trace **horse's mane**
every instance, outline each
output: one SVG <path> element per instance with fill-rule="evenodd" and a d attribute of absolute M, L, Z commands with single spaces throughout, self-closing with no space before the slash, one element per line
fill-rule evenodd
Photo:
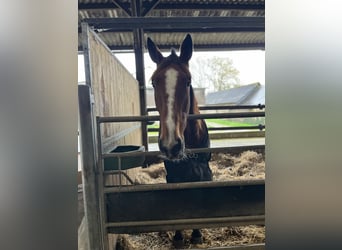
<path fill-rule="evenodd" d="M 191 147 L 194 145 L 198 145 L 207 144 L 209 139 L 208 137 L 208 133 L 206 124 L 205 124 L 204 120 L 200 119 L 193 119 L 188 121 L 184 134 L 187 146 Z M 200 112 L 198 107 L 197 100 L 196 100 L 192 86 L 190 84 L 190 105 L 189 114 L 199 114 Z"/>
<path fill-rule="evenodd" d="M 197 114 L 201 113 L 199 111 L 197 100 L 196 100 L 192 86 L 190 84 L 190 109 L 189 114 Z"/>

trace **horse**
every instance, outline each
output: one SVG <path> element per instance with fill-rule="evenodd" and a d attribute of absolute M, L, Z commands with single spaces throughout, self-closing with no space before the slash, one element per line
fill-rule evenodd
<path fill-rule="evenodd" d="M 189 60 L 191 59 L 193 50 L 193 43 L 190 34 L 187 34 L 180 46 L 180 56 L 177 56 L 176 50 L 172 48 L 171 53 L 168 57 L 164 57 L 151 38 L 147 37 L 147 46 L 150 57 L 157 67 L 151 77 L 155 100 L 156 108 L 160 116 L 160 122 L 158 140 L 158 145 L 164 161 L 164 165 L 167 173 L 166 178 L 167 183 L 193 182 L 204 181 L 212 181 L 212 173 L 208 163 L 211 157 L 211 153 L 203 153 L 193 154 L 189 153 L 187 149 L 210 147 L 210 143 L 207 126 L 203 119 L 188 119 L 188 114 L 200 114 L 197 102 L 191 82 L 191 74 L 189 70 Z M 191 237 L 191 243 L 195 244 L 199 244 L 203 243 L 203 238 L 199 229 L 193 229 Z M 184 243 L 183 231 L 177 230 L 173 238 L 173 242 L 175 246 L 182 246 Z"/>

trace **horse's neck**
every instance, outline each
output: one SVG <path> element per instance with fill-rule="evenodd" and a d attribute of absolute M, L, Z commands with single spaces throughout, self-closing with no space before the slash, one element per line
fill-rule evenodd
<path fill-rule="evenodd" d="M 199 110 L 197 103 L 197 100 L 196 100 L 192 86 L 190 86 L 190 105 L 189 114 L 198 114 L 200 113 Z"/>
<path fill-rule="evenodd" d="M 201 144 L 207 144 L 208 138 L 208 131 L 205 123 L 204 120 L 200 119 L 194 119 L 192 120 L 188 120 L 186 129 L 185 130 L 184 134 L 186 146 L 190 148 L 195 147 L 199 147 L 206 146 Z M 189 114 L 200 114 L 199 110 L 192 86 L 190 86 L 190 107 Z"/>

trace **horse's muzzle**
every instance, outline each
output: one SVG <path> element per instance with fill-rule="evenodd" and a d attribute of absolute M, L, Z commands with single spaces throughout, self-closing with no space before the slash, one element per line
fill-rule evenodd
<path fill-rule="evenodd" d="M 179 160 L 184 158 L 184 142 L 179 138 L 178 137 L 175 144 L 172 144 L 166 147 L 163 143 L 162 140 L 159 140 L 159 148 L 161 152 L 165 155 L 168 160 Z"/>

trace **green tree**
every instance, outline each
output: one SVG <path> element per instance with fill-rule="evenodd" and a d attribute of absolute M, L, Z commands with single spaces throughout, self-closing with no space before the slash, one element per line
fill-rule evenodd
<path fill-rule="evenodd" d="M 229 58 L 224 58 L 215 56 L 211 58 L 198 57 L 190 62 L 190 68 L 192 75 L 192 83 L 197 87 L 204 87 L 214 91 L 219 91 L 228 89 L 234 87 L 240 86 L 239 72 L 233 65 L 233 61 Z"/>

